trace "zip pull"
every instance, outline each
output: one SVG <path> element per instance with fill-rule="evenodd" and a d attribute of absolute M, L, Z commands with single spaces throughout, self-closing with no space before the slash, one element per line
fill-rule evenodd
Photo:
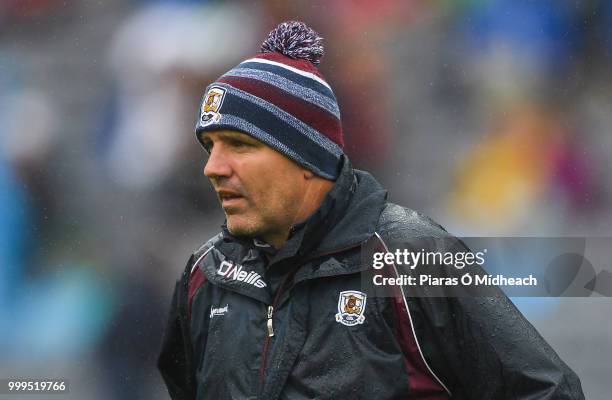
<path fill-rule="evenodd" d="M 269 306 L 268 309 L 267 318 L 268 318 L 267 322 L 268 336 L 270 337 L 274 336 L 273 326 L 273 322 L 272 318 L 273 314 L 273 306 Z"/>

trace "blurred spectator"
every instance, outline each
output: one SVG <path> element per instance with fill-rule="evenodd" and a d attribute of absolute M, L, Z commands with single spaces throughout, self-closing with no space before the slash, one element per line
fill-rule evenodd
<path fill-rule="evenodd" d="M 468 232 L 487 232 L 510 235 L 530 232 L 530 228 L 544 232 L 547 228 L 550 233 L 559 231 L 563 226 L 558 218 L 544 221 L 540 216 L 563 215 L 585 212 L 594 206 L 593 197 L 595 185 L 592 175 L 592 164 L 596 160 L 583 157 L 581 142 L 561 119 L 560 114 L 549 108 L 530 102 L 519 101 L 513 105 L 506 106 L 492 126 L 493 132 L 483 136 L 482 141 L 474 146 L 474 150 L 461 162 L 457 169 L 455 182 L 451 192 L 450 201 L 453 217 L 469 227 Z M 555 225 L 547 227 L 548 222 Z"/>
<path fill-rule="evenodd" d="M 9 166 L 1 156 L 0 159 L 0 211 L 0 259 L 0 351 L 5 352 L 8 344 L 13 342 L 11 326 L 14 316 L 13 310 L 16 302 L 15 300 L 24 282 L 23 259 L 26 253 L 26 248 L 28 241 L 27 221 L 29 216 L 27 203 L 25 194 Z"/>
<path fill-rule="evenodd" d="M 110 53 L 110 61 L 117 80 L 117 118 L 112 129 L 106 162 L 113 179 L 126 187 L 143 188 L 155 186 L 172 174 L 181 162 L 182 154 L 193 147 L 192 133 L 195 117 L 193 94 L 202 92 L 206 82 L 246 53 L 256 48 L 253 43 L 242 38 L 252 38 L 256 28 L 256 20 L 242 7 L 232 4 L 219 4 L 197 5 L 166 2 L 151 5 L 139 10 L 125 21 L 114 37 Z"/>
<path fill-rule="evenodd" d="M 0 79 L 0 119 L 4 122 L 0 127 L 0 247 L 0 347 L 3 354 L 3 367 L 25 363 L 35 358 L 39 361 L 63 360 L 82 355 L 100 338 L 111 313 L 108 292 L 95 270 L 83 265 L 66 265 L 66 259 L 56 266 L 44 258 L 41 241 L 57 233 L 56 228 L 63 217 L 58 215 L 56 198 L 61 196 L 52 185 L 49 168 L 57 145 L 59 125 L 56 106 L 45 92 L 23 85 L 16 69 L 6 68 L 11 64 L 5 64 L 4 72 L 14 79 Z"/>

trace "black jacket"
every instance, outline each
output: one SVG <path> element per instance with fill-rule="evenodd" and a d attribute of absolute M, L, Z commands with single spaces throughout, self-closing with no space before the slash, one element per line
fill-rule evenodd
<path fill-rule="evenodd" d="M 294 228 L 287 243 L 277 252 L 259 242 L 232 237 L 225 229 L 191 256 L 181 279 L 177 282 L 158 366 L 173 399 L 466 399 L 584 399 L 579 380 L 507 298 L 497 293 L 492 297 L 420 297 L 401 291 L 383 297 L 365 293 L 363 280 L 372 271 L 371 264 L 362 261 L 363 245 L 374 240 L 379 247 L 425 237 L 451 237 L 443 228 L 414 211 L 386 202 L 386 191 L 367 173 L 353 170 L 346 158 L 341 175 L 321 206 L 308 220 Z"/>

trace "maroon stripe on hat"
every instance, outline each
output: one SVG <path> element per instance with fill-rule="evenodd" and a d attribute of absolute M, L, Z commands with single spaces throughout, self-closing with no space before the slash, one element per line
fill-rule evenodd
<path fill-rule="evenodd" d="M 325 81 L 325 79 L 316 66 L 307 60 L 301 59 L 293 59 L 282 54 L 277 52 L 270 52 L 268 53 L 260 53 L 256 55 L 255 54 L 255 58 L 260 58 L 281 63 L 313 74 Z"/>
<path fill-rule="evenodd" d="M 324 135 L 337 144 L 342 148 L 344 146 L 341 125 L 340 121 L 332 114 L 320 107 L 299 98 L 263 81 L 251 78 L 239 77 L 225 76 L 216 81 L 228 84 L 238 89 L 249 93 L 267 101 L 272 104 L 290 114 Z"/>
<path fill-rule="evenodd" d="M 188 314 L 190 319 L 191 313 L 192 303 L 195 295 L 197 291 L 207 280 L 204 274 L 200 269 L 197 265 L 195 269 L 189 278 L 188 293 Z"/>

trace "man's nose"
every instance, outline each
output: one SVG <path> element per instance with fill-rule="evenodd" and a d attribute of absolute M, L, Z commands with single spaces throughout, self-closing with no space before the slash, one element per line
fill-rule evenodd
<path fill-rule="evenodd" d="M 227 155 L 223 149 L 223 144 L 215 145 L 210 152 L 208 160 L 204 168 L 204 175 L 210 179 L 222 177 L 229 177 L 231 174 L 231 169 Z"/>

